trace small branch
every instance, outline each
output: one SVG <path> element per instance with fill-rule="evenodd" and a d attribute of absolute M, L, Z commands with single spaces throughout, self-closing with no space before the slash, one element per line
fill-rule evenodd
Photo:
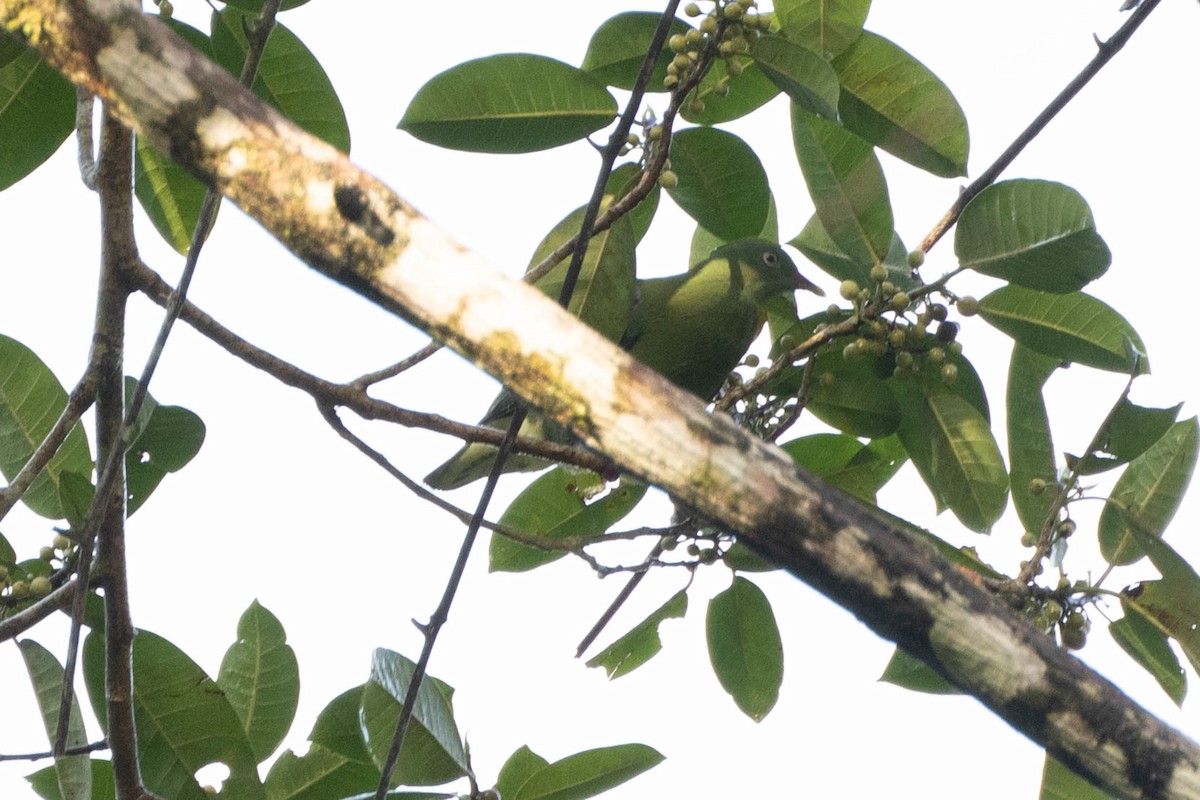
<path fill-rule="evenodd" d="M 83 755 L 108 749 L 108 740 L 100 740 L 86 745 L 67 748 L 60 754 L 49 751 L 21 754 L 0 754 L 0 762 L 21 761 L 34 761 L 65 756 Z"/>
<path fill-rule="evenodd" d="M 1049 123 L 1100 71 L 1125 45 L 1133 34 L 1158 4 L 1161 0 L 1146 0 L 1106 43 L 1097 40 L 1098 52 L 1088 64 L 1051 102 L 979 177 L 962 191 L 948 212 L 926 236 L 918 246 L 921 251 L 928 252 L 955 223 L 968 203 L 984 189 L 991 185 L 1019 154 Z"/>
<path fill-rule="evenodd" d="M 0 491 L 0 519 L 3 519 L 41 473 L 62 445 L 78 421 L 95 400 L 95 370 L 89 369 L 72 390 L 65 407 L 52 428 L 9 485 Z"/>

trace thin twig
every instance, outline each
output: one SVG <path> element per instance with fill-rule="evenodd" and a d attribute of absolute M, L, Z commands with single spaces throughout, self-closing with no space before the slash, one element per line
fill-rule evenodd
<path fill-rule="evenodd" d="M 481 495 L 474 518 L 468 526 L 456 561 L 441 601 L 424 630 L 425 642 L 406 693 L 405 699 L 376 793 L 376 800 L 384 800 L 395 764 L 403 744 L 407 728 L 436 638 L 447 617 L 494 489 L 519 430 L 527 415 L 526 407 L 518 407 L 510 423 L 505 440 L 500 446 Z M 642 97 L 653 73 L 658 54 L 665 43 L 680 0 L 669 0 L 650 45 L 626 107 L 602 155 L 602 162 L 590 201 L 585 209 L 571 263 L 567 270 L 558 303 L 564 308 L 568 306 L 578 278 L 603 198 L 605 187 L 636 118 Z"/>
<path fill-rule="evenodd" d="M 991 185 L 1019 154 L 1046 126 L 1099 72 L 1124 46 L 1132 35 L 1159 3 L 1161 0 L 1146 0 L 1106 43 L 1096 39 L 1098 51 L 1085 68 L 1079 73 L 978 178 L 963 190 L 947 213 L 921 242 L 918 249 L 927 253 L 945 233 L 954 225 L 968 203 L 984 189 Z"/>

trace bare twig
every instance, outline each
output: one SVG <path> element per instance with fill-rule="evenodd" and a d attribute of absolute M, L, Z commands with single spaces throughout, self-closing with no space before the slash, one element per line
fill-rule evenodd
<path fill-rule="evenodd" d="M 1161 0 L 1146 0 L 1106 43 L 1096 39 L 1098 51 L 1088 64 L 1051 102 L 978 178 L 962 190 L 952 207 L 919 244 L 920 251 L 928 252 L 955 223 L 968 203 L 984 189 L 991 185 L 1019 154 L 1049 123 L 1100 71 L 1124 46 Z"/>

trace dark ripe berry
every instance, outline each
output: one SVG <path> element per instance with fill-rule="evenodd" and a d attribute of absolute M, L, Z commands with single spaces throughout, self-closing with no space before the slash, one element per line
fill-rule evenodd
<path fill-rule="evenodd" d="M 945 322 L 940 322 L 936 330 L 936 335 L 939 340 L 947 343 L 955 341 L 957 337 L 959 329 L 959 325 L 954 322 Z"/>
<path fill-rule="evenodd" d="M 948 315 L 948 311 L 945 305 L 939 304 L 934 304 L 929 307 L 928 312 L 931 319 L 940 322 L 946 320 Z"/>

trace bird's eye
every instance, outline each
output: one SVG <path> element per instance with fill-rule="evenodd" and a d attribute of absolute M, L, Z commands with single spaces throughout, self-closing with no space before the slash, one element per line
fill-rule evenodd
<path fill-rule="evenodd" d="M 774 266 L 778 261 L 778 256 L 773 252 L 767 251 L 762 254 L 762 261 L 768 266 Z"/>

